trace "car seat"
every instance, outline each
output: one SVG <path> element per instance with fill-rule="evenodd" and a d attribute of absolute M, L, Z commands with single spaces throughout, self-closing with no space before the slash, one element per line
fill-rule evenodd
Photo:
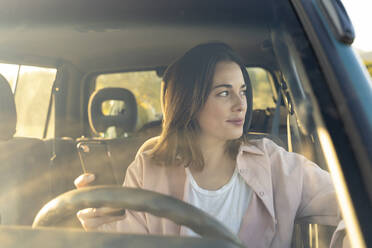
<path fill-rule="evenodd" d="M 39 139 L 33 138 L 13 137 L 16 132 L 17 117 L 16 106 L 13 94 L 8 81 L 0 74 L 0 206 L 1 224 L 10 225 L 31 225 L 34 217 L 40 208 L 51 199 L 49 183 L 49 155 L 45 143 Z"/>
<path fill-rule="evenodd" d="M 109 127 L 114 127 L 122 130 L 125 132 L 133 132 L 136 126 L 137 120 L 137 105 L 136 100 L 133 94 L 129 90 L 122 88 L 115 88 L 105 88 L 95 91 L 91 96 L 89 100 L 88 107 L 88 112 L 89 124 L 91 129 L 95 135 L 99 135 L 99 133 L 106 132 Z M 105 114 L 103 112 L 102 104 L 107 101 L 111 101 L 112 100 L 116 100 L 124 103 L 124 105 L 113 113 Z"/>
<path fill-rule="evenodd" d="M 117 184 L 122 184 L 125 174 L 127 168 L 134 158 L 138 149 L 147 138 L 131 135 L 135 130 L 137 122 L 137 105 L 135 97 L 129 90 L 122 88 L 104 88 L 96 91 L 90 96 L 88 107 L 88 115 L 90 128 L 96 137 L 79 139 L 78 144 L 82 166 L 85 167 L 84 162 L 89 160 L 89 163 L 100 163 L 103 165 L 109 161 L 110 165 L 102 168 L 100 174 L 111 173 L 108 170 L 112 169 L 115 176 L 115 180 Z M 102 102 L 115 100 L 124 102 L 123 108 L 116 112 L 105 115 L 102 110 Z M 109 127 L 114 127 L 118 130 L 122 130 L 124 133 L 123 137 L 111 138 L 98 137 L 103 133 L 107 131 Z M 97 149 L 97 141 L 100 145 L 105 147 L 101 149 Z M 96 147 L 95 152 L 91 152 L 93 145 Z M 89 166 L 97 168 L 97 166 Z"/>

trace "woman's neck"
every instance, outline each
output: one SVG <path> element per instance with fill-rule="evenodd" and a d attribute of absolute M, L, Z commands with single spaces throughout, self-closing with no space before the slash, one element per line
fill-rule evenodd
<path fill-rule="evenodd" d="M 225 141 L 214 140 L 208 139 L 199 139 L 199 145 L 204 161 L 204 165 L 203 170 L 199 171 L 191 168 L 191 172 L 194 178 L 199 186 L 205 189 L 214 190 L 219 188 L 226 184 L 230 179 L 234 171 L 235 167 L 235 163 L 233 159 L 225 152 Z"/>
<path fill-rule="evenodd" d="M 213 169 L 219 166 L 219 162 L 222 161 L 226 160 L 227 155 L 225 151 L 225 145 L 226 141 L 210 138 L 208 138 L 201 136 L 198 141 L 200 150 L 202 154 L 204 161 L 204 169 L 209 169 L 209 168 Z"/>

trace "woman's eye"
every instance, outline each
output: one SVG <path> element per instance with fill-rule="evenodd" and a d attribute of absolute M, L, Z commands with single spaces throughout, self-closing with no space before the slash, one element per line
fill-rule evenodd
<path fill-rule="evenodd" d="M 219 96 L 228 96 L 229 94 L 229 92 L 227 91 L 223 91 L 217 94 Z"/>
<path fill-rule="evenodd" d="M 246 96 L 247 94 L 247 90 L 242 90 L 241 93 L 241 95 Z"/>

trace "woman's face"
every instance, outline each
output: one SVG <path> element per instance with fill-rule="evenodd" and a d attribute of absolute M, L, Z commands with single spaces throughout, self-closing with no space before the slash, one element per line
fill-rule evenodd
<path fill-rule="evenodd" d="M 239 138 L 243 132 L 243 126 L 247 107 L 246 94 L 246 87 L 243 75 L 240 67 L 237 63 L 229 61 L 222 61 L 217 64 L 214 72 L 212 88 L 205 104 L 198 116 L 198 120 L 201 130 L 201 137 L 207 137 L 225 141 Z"/>

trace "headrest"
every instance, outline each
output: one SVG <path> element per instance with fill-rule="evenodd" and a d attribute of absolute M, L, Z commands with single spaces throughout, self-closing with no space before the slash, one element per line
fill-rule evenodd
<path fill-rule="evenodd" d="M 13 93 L 7 80 L 0 74 L 0 140 L 8 140 L 12 138 L 16 131 L 16 126 L 17 118 L 16 107 Z"/>
<path fill-rule="evenodd" d="M 137 105 L 136 100 L 133 94 L 128 90 L 121 88 L 104 88 L 94 92 L 91 96 L 89 100 L 88 107 L 88 114 L 90 127 L 93 132 L 97 135 L 101 132 L 105 132 L 107 128 L 113 126 L 119 128 L 125 132 L 129 132 L 134 131 L 137 121 Z M 121 108 L 117 111 L 113 111 L 116 113 L 110 113 L 110 115 L 104 115 L 102 109 L 102 103 L 110 100 L 115 100 L 124 102 L 124 105 L 119 107 Z"/>

